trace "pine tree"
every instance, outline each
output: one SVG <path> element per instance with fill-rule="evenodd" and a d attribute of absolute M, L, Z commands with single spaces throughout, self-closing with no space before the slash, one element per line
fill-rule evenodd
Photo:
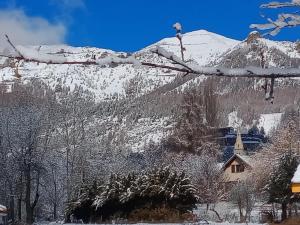
<path fill-rule="evenodd" d="M 259 135 L 265 136 L 266 134 L 264 128 L 265 127 L 261 127 L 259 133 L 261 134 Z"/>
<path fill-rule="evenodd" d="M 251 135 L 255 135 L 259 134 L 259 130 L 256 124 L 255 124 L 252 126 L 253 127 L 249 129 L 248 134 Z"/>
<path fill-rule="evenodd" d="M 287 205 L 292 202 L 291 201 L 292 193 L 290 186 L 291 184 L 291 180 L 298 165 L 297 157 L 290 152 L 284 155 L 283 156 L 280 160 L 280 162 L 278 168 L 276 168 L 274 173 L 273 173 L 268 187 L 269 199 L 270 202 L 280 203 L 282 207 L 282 221 L 286 219 L 287 217 Z"/>

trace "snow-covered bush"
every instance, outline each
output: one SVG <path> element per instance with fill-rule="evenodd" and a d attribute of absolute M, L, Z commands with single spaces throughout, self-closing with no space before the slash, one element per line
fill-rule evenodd
<path fill-rule="evenodd" d="M 80 194 L 69 205 L 66 211 L 67 217 L 74 216 L 78 219 L 81 219 L 85 222 L 105 221 L 114 218 L 122 218 L 126 219 L 134 216 L 137 212 L 137 210 L 144 209 L 152 211 L 157 209 L 166 208 L 173 212 L 178 212 L 179 215 L 189 212 L 196 207 L 197 197 L 195 188 L 191 183 L 190 179 L 183 173 L 172 172 L 169 167 L 164 168 L 156 169 L 137 175 L 132 173 L 126 176 L 112 175 L 107 184 L 99 187 L 95 187 L 95 183 L 90 187 L 86 187 L 79 190 Z"/>

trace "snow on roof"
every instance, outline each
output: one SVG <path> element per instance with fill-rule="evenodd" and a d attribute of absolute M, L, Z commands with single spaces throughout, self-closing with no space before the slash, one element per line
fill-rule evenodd
<path fill-rule="evenodd" d="M 249 166 L 251 167 L 252 165 L 251 161 L 251 157 L 243 155 L 238 154 L 234 154 L 231 158 L 224 163 L 223 168 L 226 168 L 228 164 L 232 162 L 234 159 L 235 158 L 237 157 L 238 158 L 248 165 Z"/>
<path fill-rule="evenodd" d="M 0 213 L 6 213 L 7 212 L 7 208 L 5 206 L 1 205 L 0 206 Z"/>
<path fill-rule="evenodd" d="M 293 183 L 300 183 L 300 165 L 298 165 L 298 166 L 295 173 L 294 174 L 294 175 L 291 181 Z"/>
<path fill-rule="evenodd" d="M 238 158 L 239 158 L 246 163 L 251 166 L 251 157 L 243 155 L 236 154 Z"/>

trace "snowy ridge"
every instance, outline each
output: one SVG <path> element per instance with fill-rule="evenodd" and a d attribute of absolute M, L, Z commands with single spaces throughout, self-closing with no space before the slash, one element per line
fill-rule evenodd
<path fill-rule="evenodd" d="M 23 62 L 18 65 L 18 72 L 24 81 L 36 78 L 40 79 L 53 88 L 60 86 L 67 88 L 73 91 L 79 87 L 92 93 L 98 101 L 120 97 L 126 97 L 126 89 L 131 80 L 140 80 L 141 90 L 141 94 L 150 90 L 159 85 L 163 85 L 173 79 L 167 76 L 163 77 L 159 76 L 164 72 L 157 73 L 157 69 L 151 69 L 147 71 L 142 68 L 136 68 L 136 65 L 121 65 L 115 66 L 101 65 L 108 61 L 103 62 L 102 58 L 107 57 L 112 59 L 112 61 L 121 60 L 128 57 L 126 53 L 119 53 L 109 50 L 85 47 L 55 46 L 41 46 L 37 55 L 37 46 L 28 46 L 26 47 L 21 47 L 22 52 L 30 52 L 30 58 L 43 56 L 47 55 L 46 59 L 53 58 L 54 62 L 77 61 L 86 61 L 96 57 L 98 65 L 91 65 L 87 66 L 83 65 L 49 65 L 41 63 L 27 62 Z M 0 70 L 0 79 L 3 83 L 15 80 L 15 68 L 5 67 Z M 9 63 L 7 59 L 0 58 L 0 66 Z M 144 77 L 141 79 L 141 74 Z M 121 58 L 113 56 L 116 55 Z"/>
<path fill-rule="evenodd" d="M 240 42 L 236 40 L 230 39 L 220 35 L 209 32 L 205 30 L 198 30 L 200 31 L 195 31 L 187 33 L 183 35 L 183 44 L 186 50 L 185 52 L 185 56 L 187 60 L 191 60 L 195 61 L 198 65 L 202 66 L 207 65 L 215 60 L 228 50 L 232 48 Z M 180 56 L 180 49 L 179 44 L 177 38 L 173 37 L 171 38 L 166 38 L 146 48 L 141 51 L 146 51 L 155 46 L 159 46 L 173 53 L 178 56 Z"/>
<path fill-rule="evenodd" d="M 68 61 L 86 61 L 95 60 L 101 65 L 49 65 L 41 63 L 39 64 L 31 62 L 22 62 L 17 65 L 19 75 L 25 80 L 29 80 L 38 77 L 53 88 L 59 86 L 66 87 L 72 91 L 79 87 L 92 93 L 98 101 L 120 98 L 125 98 L 128 94 L 128 88 L 132 88 L 132 84 L 139 86 L 135 92 L 136 97 L 143 95 L 173 81 L 179 73 L 165 69 L 139 67 L 135 65 L 119 64 L 121 65 L 102 65 L 107 62 L 107 57 L 110 61 L 132 61 L 136 58 L 141 61 L 146 61 L 158 64 L 169 64 L 166 60 L 159 57 L 150 51 L 154 46 L 158 46 L 180 57 L 180 49 L 178 41 L 176 37 L 171 38 L 166 38 L 133 54 L 134 58 L 123 52 L 115 52 L 110 50 L 88 47 L 73 47 L 65 45 L 45 46 L 18 46 L 22 53 L 31 52 L 30 56 L 34 58 L 39 57 L 43 59 L 44 56 L 51 57 L 53 61 L 62 63 Z M 184 34 L 182 39 L 185 49 L 185 58 L 194 62 L 200 66 L 205 66 L 214 64 L 218 65 L 222 60 L 227 62 L 228 56 L 237 51 L 242 52 L 248 48 L 245 41 L 242 42 L 224 37 L 204 30 L 200 30 Z M 277 42 L 263 39 L 258 40 L 269 48 L 267 49 L 276 49 L 290 57 L 300 59 L 300 54 L 296 49 L 296 44 L 289 42 Z M 15 69 L 4 66 L 11 63 L 7 58 L 0 57 L 0 81 L 5 82 L 9 82 L 15 80 Z M 276 66 L 277 65 L 273 58 L 267 56 L 270 65 Z M 252 57 L 249 52 L 246 58 Z M 9 50 L 5 49 L 1 52 L 6 52 Z"/>
<path fill-rule="evenodd" d="M 18 72 L 24 80 L 39 78 L 52 87 L 60 86 L 69 88 L 71 91 L 75 90 L 79 87 L 92 93 L 98 101 L 114 98 L 127 97 L 126 89 L 130 82 L 134 81 L 138 81 L 140 91 L 135 95 L 139 96 L 151 91 L 172 81 L 178 73 L 164 69 L 148 68 L 139 68 L 134 65 L 123 65 L 111 66 L 103 65 L 107 60 L 102 60 L 104 57 L 119 60 L 123 58 L 128 58 L 129 54 L 122 52 L 115 52 L 111 50 L 87 47 L 73 47 L 65 45 L 55 45 L 53 46 L 17 46 L 21 53 L 27 55 L 31 59 L 35 59 L 39 58 L 46 62 L 50 60 L 59 63 L 70 61 L 86 61 L 95 59 L 100 65 L 55 65 L 39 64 L 31 62 L 23 62 L 18 65 Z M 186 33 L 183 37 L 184 45 L 186 49 L 185 54 L 188 59 L 193 60 L 200 65 L 205 65 L 214 61 L 223 53 L 240 42 L 203 30 Z M 159 63 L 166 64 L 167 62 L 153 54 L 150 50 L 153 46 L 159 46 L 177 55 L 181 54 L 177 38 L 173 37 L 164 39 L 133 54 L 139 61 L 150 61 L 154 63 Z M 15 80 L 15 69 L 4 66 L 10 63 L 8 59 L 0 58 L 0 81 L 7 82 Z M 5 49 L 1 52 L 14 52 L 11 50 Z"/>

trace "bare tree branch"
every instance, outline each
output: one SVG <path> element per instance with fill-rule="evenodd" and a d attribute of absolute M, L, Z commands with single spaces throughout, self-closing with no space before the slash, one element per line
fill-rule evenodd
<path fill-rule="evenodd" d="M 24 54 L 18 48 L 14 47 L 16 52 L 20 52 L 19 56 L 7 55 L 2 54 L 0 56 L 5 57 L 19 61 L 32 62 L 50 64 L 90 65 L 98 65 L 121 64 L 136 64 L 144 66 L 156 68 L 167 69 L 184 73 L 186 75 L 191 73 L 192 74 L 208 76 L 222 77 L 251 78 L 295 78 L 300 77 L 300 68 L 289 68 L 285 69 L 279 68 L 270 68 L 250 67 L 231 69 L 233 68 L 215 67 L 205 67 L 187 63 L 183 61 L 172 53 L 169 52 L 159 47 L 152 49 L 152 52 L 168 60 L 174 64 L 174 66 L 165 65 L 148 62 L 140 62 L 132 56 L 127 58 L 122 58 L 115 56 L 111 56 L 101 59 L 96 60 L 80 61 L 57 60 L 50 57 L 48 58 L 49 54 L 44 54 L 41 59 L 38 58 L 39 52 L 35 53 L 34 57 L 28 56 L 28 57 Z M 10 42 L 13 47 L 14 45 Z"/>
<path fill-rule="evenodd" d="M 268 30 L 270 31 L 263 35 L 269 34 L 273 36 L 277 35 L 283 28 L 287 28 L 299 26 L 300 24 L 300 18 L 299 11 L 294 12 L 290 12 L 290 10 L 289 9 L 288 13 L 282 13 L 278 14 L 278 16 L 276 20 L 272 20 L 271 18 L 267 18 L 268 23 L 262 24 L 254 24 L 250 25 L 250 28 L 254 29 L 263 30 Z M 293 0 L 289 2 L 269 2 L 271 3 L 261 5 L 261 8 L 275 9 L 284 8 L 300 8 L 300 2 Z"/>
<path fill-rule="evenodd" d="M 7 34 L 5 34 L 6 39 L 7 41 L 18 54 L 19 56 L 25 58 L 23 56 L 15 46 L 10 40 Z"/>

